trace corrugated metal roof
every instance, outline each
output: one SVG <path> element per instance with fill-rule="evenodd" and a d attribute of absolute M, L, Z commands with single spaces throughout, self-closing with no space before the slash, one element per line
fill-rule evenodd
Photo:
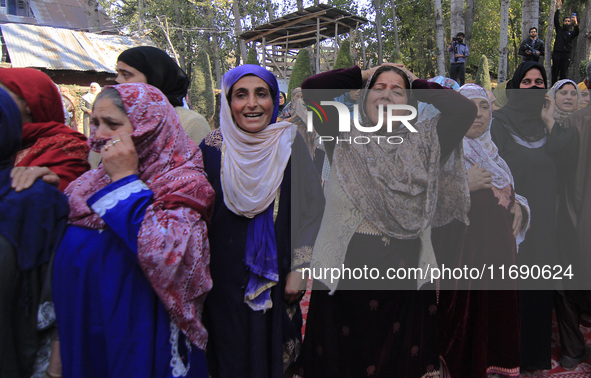
<path fill-rule="evenodd" d="M 121 52 L 132 47 L 144 45 L 156 46 L 149 38 L 144 38 L 115 35 L 104 35 L 43 26 L 19 24 L 4 24 L 0 26 L 11 62 L 13 67 L 30 67 L 57 70 L 95 71 L 115 73 L 116 59 Z"/>
<path fill-rule="evenodd" d="M 89 30 L 88 21 L 88 16 L 86 13 L 86 0 L 29 0 L 29 6 L 35 18 L 40 25 L 50 25 L 56 27 L 83 30 Z M 99 9 L 99 22 L 102 30 L 109 30 L 113 31 L 114 27 L 111 21 L 106 15 L 102 9 Z"/>

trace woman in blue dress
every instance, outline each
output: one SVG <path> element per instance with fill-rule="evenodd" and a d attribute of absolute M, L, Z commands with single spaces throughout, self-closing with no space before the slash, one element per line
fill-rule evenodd
<path fill-rule="evenodd" d="M 102 163 L 97 169 L 87 172 L 66 189 L 70 206 L 69 226 L 56 255 L 53 284 L 64 377 L 208 377 L 204 354 L 208 334 L 201 322 L 203 301 L 212 284 L 209 272 L 209 248 L 206 225 L 213 201 L 213 191 L 204 174 L 201 153 L 183 130 L 174 109 L 158 89 L 144 83 L 135 83 L 106 88 L 95 100 L 91 125 L 90 146 L 102 155 Z"/>

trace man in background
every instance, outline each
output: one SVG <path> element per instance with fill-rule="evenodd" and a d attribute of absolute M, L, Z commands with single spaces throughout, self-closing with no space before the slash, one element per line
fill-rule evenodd
<path fill-rule="evenodd" d="M 519 55 L 523 56 L 523 61 L 533 61 L 540 62 L 540 58 L 544 57 L 544 41 L 538 38 L 538 31 L 536 27 L 529 28 L 529 37 L 522 41 L 519 51 Z"/>
<path fill-rule="evenodd" d="M 465 69 L 466 60 L 468 56 L 469 52 L 468 47 L 464 43 L 465 34 L 463 32 L 459 32 L 448 47 L 448 51 L 450 52 L 450 78 L 458 82 L 460 86 L 464 85 L 465 79 Z"/>
<path fill-rule="evenodd" d="M 560 9 L 562 5 L 562 0 L 557 0 L 557 9 L 554 16 L 554 23 L 556 34 L 552 56 L 552 84 L 561 79 L 567 79 L 567 73 L 570 62 L 570 53 L 572 49 L 572 41 L 579 35 L 579 28 L 576 14 L 566 16 L 563 19 L 562 25 L 560 25 Z"/>

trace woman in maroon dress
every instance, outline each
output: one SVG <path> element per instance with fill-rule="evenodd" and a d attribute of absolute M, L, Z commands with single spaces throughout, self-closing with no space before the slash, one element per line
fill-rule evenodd
<path fill-rule="evenodd" d="M 447 256 L 449 263 L 457 267 L 481 268 L 485 266 L 493 266 L 498 277 L 497 266 L 516 264 L 517 242 L 522 241 L 529 224 L 529 210 L 526 199 L 515 194 L 513 179 L 510 169 L 498 153 L 498 149 L 491 140 L 490 127 L 492 120 L 492 105 L 484 89 L 474 84 L 466 84 L 460 88 L 460 93 L 473 101 L 478 109 L 478 115 L 464 138 L 464 154 L 471 200 L 469 215 L 470 222 L 462 246 L 457 249 L 457 253 Z M 485 377 L 489 374 L 499 374 L 505 376 L 519 376 L 519 319 L 518 298 L 516 283 L 509 280 L 488 280 L 458 282 L 458 290 L 445 290 L 440 293 L 440 336 L 441 354 L 452 377 Z"/>

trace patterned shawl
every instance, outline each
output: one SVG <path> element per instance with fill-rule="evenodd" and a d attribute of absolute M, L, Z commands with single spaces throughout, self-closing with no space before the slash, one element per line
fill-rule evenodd
<path fill-rule="evenodd" d="M 391 133 L 405 139 L 402 144 L 377 143 L 357 144 L 342 143 L 335 146 L 334 164 L 341 187 L 364 217 L 384 235 L 401 239 L 417 238 L 430 224 L 436 205 L 440 152 L 436 127 L 438 117 L 416 126 L 419 132 L 411 133 L 405 126 Z M 371 125 L 366 109 L 366 101 L 369 93 L 371 77 L 365 84 L 360 94 L 360 120 L 362 125 Z M 353 126 L 350 133 L 341 133 L 341 139 L 364 135 Z"/>
<path fill-rule="evenodd" d="M 201 322 L 203 302 L 212 285 L 208 267 L 209 261 L 209 247 L 206 224 L 211 214 L 215 194 L 204 173 L 201 152 L 182 129 L 177 114 L 164 95 L 156 88 L 144 83 L 115 85 L 123 101 L 126 111 L 134 130 L 131 136 L 137 150 L 139 159 L 138 176 L 154 193 L 154 201 L 147 209 L 138 236 L 138 260 L 146 276 L 175 323 L 193 344 L 204 349 L 207 341 L 207 332 Z M 98 168 L 88 172 L 72 183 L 66 190 L 70 204 L 70 223 L 83 227 L 101 229 L 105 227 L 104 221 L 88 207 L 87 200 L 98 191 L 112 182 L 101 163 Z M 95 150 L 105 142 L 95 138 L 96 127 L 91 124 L 90 143 Z"/>
<path fill-rule="evenodd" d="M 492 123 L 492 105 L 485 90 L 481 87 L 475 84 L 466 84 L 460 88 L 459 92 L 466 97 L 470 99 L 484 99 L 488 101 L 491 115 L 491 119 L 487 128 L 483 134 L 476 138 L 470 138 L 465 136 L 463 140 L 464 154 L 466 161 L 466 169 L 469 169 L 472 165 L 476 165 L 486 169 L 492 176 L 493 184 L 496 188 L 501 189 L 513 184 L 513 178 L 510 169 L 506 163 L 498 153 L 498 149 L 492 140 L 490 132 L 490 128 Z"/>

